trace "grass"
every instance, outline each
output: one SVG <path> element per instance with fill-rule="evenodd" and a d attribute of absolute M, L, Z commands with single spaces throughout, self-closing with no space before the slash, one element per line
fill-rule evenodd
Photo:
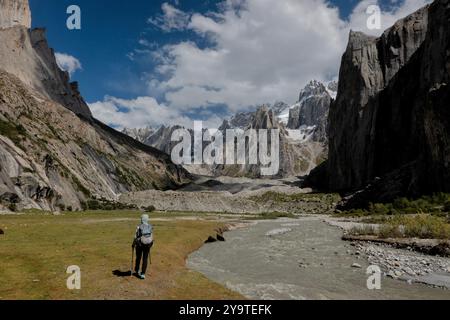
<path fill-rule="evenodd" d="M 278 203 L 309 202 L 324 202 L 330 204 L 339 202 L 341 198 L 338 194 L 330 194 L 308 193 L 304 193 L 288 194 L 270 191 L 259 196 L 255 196 L 250 199 L 256 202 L 269 202 L 269 201 Z"/>
<path fill-rule="evenodd" d="M 350 232 L 351 235 L 357 235 L 361 236 L 368 235 L 373 235 L 382 239 L 391 238 L 410 238 L 429 239 L 450 240 L 450 219 L 432 215 L 422 214 L 417 215 L 398 215 L 385 220 L 382 224 L 381 223 L 379 230 L 369 225 L 365 225 L 362 227 L 353 228 Z"/>
<path fill-rule="evenodd" d="M 0 228 L 5 231 L 5 235 L 0 236 L 0 299 L 242 299 L 242 296 L 227 289 L 186 268 L 185 261 L 188 255 L 203 245 L 205 239 L 214 234 L 214 230 L 223 226 L 219 221 L 169 219 L 157 221 L 158 216 L 178 216 L 158 213 L 151 213 L 155 230 L 155 245 L 152 251 L 152 263 L 148 280 L 143 281 L 130 277 L 119 278 L 111 273 L 116 269 L 125 272 L 129 270 L 131 254 L 131 243 L 140 212 L 133 211 L 88 211 L 55 216 L 50 213 L 29 212 L 23 215 L 14 215 L 0 216 Z M 78 265 L 81 269 L 81 281 L 82 289 L 78 291 L 69 291 L 66 286 L 67 277 L 66 270 L 69 265 Z"/>
<path fill-rule="evenodd" d="M 19 145 L 22 141 L 26 135 L 26 131 L 24 127 L 21 125 L 13 125 L 15 124 L 0 119 L 0 135 L 6 136 L 7 137 L 17 145 Z"/>
<path fill-rule="evenodd" d="M 359 217 L 379 215 L 391 215 L 414 214 L 431 214 L 439 216 L 446 216 L 450 211 L 450 194 L 442 193 L 438 193 L 430 196 L 423 196 L 417 199 L 399 198 L 390 203 L 382 204 L 384 203 L 371 203 L 367 209 L 355 209 L 339 213 L 338 216 L 350 216 Z"/>

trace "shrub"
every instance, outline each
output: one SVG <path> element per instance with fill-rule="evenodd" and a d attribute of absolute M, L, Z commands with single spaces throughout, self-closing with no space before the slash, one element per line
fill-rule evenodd
<path fill-rule="evenodd" d="M 143 208 L 142 208 L 145 212 L 150 213 L 156 211 L 156 210 L 155 206 L 151 205 Z"/>
<path fill-rule="evenodd" d="M 447 200 L 444 205 L 443 211 L 444 210 L 446 212 L 450 212 L 450 200 Z"/>
<path fill-rule="evenodd" d="M 0 119 L 0 135 L 6 136 L 7 137 L 16 144 L 20 144 L 23 138 L 26 134 L 26 132 L 25 128 L 21 125 L 15 125 L 9 122 Z"/>
<path fill-rule="evenodd" d="M 352 228 L 349 232 L 350 235 L 360 236 L 371 235 L 377 235 L 377 231 L 375 227 L 371 225 L 363 225 L 361 226 L 357 226 Z"/>

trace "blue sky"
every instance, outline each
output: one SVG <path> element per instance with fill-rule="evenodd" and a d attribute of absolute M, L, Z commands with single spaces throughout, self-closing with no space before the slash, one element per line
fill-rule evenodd
<path fill-rule="evenodd" d="M 33 18 L 33 27 L 46 27 L 49 42 L 56 52 L 69 55 L 79 60 L 83 68 L 72 73 L 72 79 L 79 81 L 81 92 L 99 119 L 115 127 L 181 123 L 194 119 L 201 119 L 217 123 L 223 117 L 238 111 L 248 110 L 261 103 L 271 103 L 281 100 L 294 103 L 300 89 L 313 77 L 326 82 L 337 76 L 340 56 L 345 48 L 348 30 L 363 25 L 366 6 L 377 1 L 341 0 L 254 0 L 229 0 L 234 5 L 225 7 L 223 1 L 209 0 L 141 0 L 121 1 L 99 0 L 30 0 Z M 378 2 L 383 11 L 383 27 L 389 26 L 396 19 L 420 7 L 427 0 L 386 0 Z M 74 31 L 66 29 L 66 8 L 73 4 L 80 6 L 82 14 L 82 29 Z M 244 10 L 238 13 L 236 3 L 247 5 Z"/>

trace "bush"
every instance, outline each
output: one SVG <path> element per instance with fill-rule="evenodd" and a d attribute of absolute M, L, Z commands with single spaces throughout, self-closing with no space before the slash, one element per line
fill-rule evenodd
<path fill-rule="evenodd" d="M 156 211 L 156 210 L 155 206 L 151 205 L 143 208 L 142 208 L 145 212 L 150 213 Z"/>
<path fill-rule="evenodd" d="M 445 202 L 443 210 L 446 212 L 450 213 L 450 200 L 449 200 Z"/>
<path fill-rule="evenodd" d="M 420 214 L 422 215 L 410 216 L 398 216 L 390 220 L 380 228 L 379 236 L 382 238 L 401 238 L 405 237 L 409 238 L 432 239 L 450 239 L 450 225 L 445 218 L 430 215 Z"/>
<path fill-rule="evenodd" d="M 361 226 L 353 227 L 349 232 L 350 235 L 360 236 L 373 235 L 377 235 L 377 231 L 375 227 L 371 225 L 363 225 Z"/>
<path fill-rule="evenodd" d="M 17 205 L 15 203 L 11 203 L 8 205 L 8 209 L 13 212 L 15 212 L 17 209 Z"/>
<path fill-rule="evenodd" d="M 404 197 L 396 199 L 391 203 L 371 203 L 367 209 L 355 209 L 341 213 L 343 216 L 347 215 L 354 216 L 377 215 L 389 215 L 412 214 L 427 214 L 442 215 L 443 212 L 450 212 L 450 194 L 442 193 L 438 193 L 431 196 L 423 196 L 420 198 L 413 200 Z"/>
<path fill-rule="evenodd" d="M 385 224 L 380 227 L 378 234 L 379 238 L 384 238 L 382 239 L 391 238 L 403 238 L 404 236 L 399 225 L 393 224 Z"/>
<path fill-rule="evenodd" d="M 102 199 L 90 199 L 86 201 L 88 202 L 81 202 L 81 206 L 84 211 L 89 210 L 95 210 L 93 211 L 100 210 L 110 211 L 119 210 L 137 210 L 138 208 L 136 205 L 132 204 L 126 204 L 109 200 L 104 198 L 100 198 Z"/>

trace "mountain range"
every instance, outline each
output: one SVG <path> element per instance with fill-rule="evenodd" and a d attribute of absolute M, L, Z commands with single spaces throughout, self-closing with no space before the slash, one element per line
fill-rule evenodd
<path fill-rule="evenodd" d="M 387 202 L 402 196 L 414 197 L 437 192 L 450 192 L 450 0 L 437 0 L 401 20 L 378 37 L 352 31 L 340 67 L 339 82 L 323 83 L 313 80 L 301 91 L 297 102 L 291 106 L 283 102 L 260 106 L 249 112 L 242 112 L 224 120 L 219 129 L 278 129 L 280 133 L 280 171 L 274 178 L 306 176 L 303 186 L 317 190 L 345 194 L 344 208 L 363 207 L 372 202 Z M 0 210 L 42 209 L 47 210 L 81 210 L 91 201 L 102 199 L 114 202 L 124 193 L 151 189 L 166 190 L 179 188 L 192 181 L 192 174 L 260 178 L 259 167 L 254 165 L 177 166 L 171 160 L 170 154 L 174 144 L 171 140 L 172 133 L 181 126 L 174 124 L 153 128 L 131 128 L 119 132 L 95 119 L 79 91 L 77 82 L 71 82 L 69 74 L 58 67 L 54 52 L 47 42 L 44 28 L 31 29 L 31 12 L 27 0 L 0 0 L 0 138 Z"/>
<path fill-rule="evenodd" d="M 326 84 L 314 80 L 309 83 L 301 90 L 298 101 L 293 105 L 289 105 L 283 102 L 278 102 L 272 105 L 267 104 L 259 107 L 254 111 L 240 112 L 225 120 L 218 129 L 225 135 L 226 129 L 280 129 L 280 172 L 273 178 L 300 176 L 306 175 L 326 158 L 327 148 L 327 140 L 326 128 L 329 109 L 332 99 L 336 97 L 337 91 L 337 81 Z M 172 132 L 183 127 L 177 125 L 162 126 L 158 129 L 150 128 L 125 128 L 122 132 L 135 139 L 166 153 L 171 154 L 173 147 L 177 144 L 171 142 Z M 251 177 L 255 178 L 260 177 L 258 165 L 217 165 L 213 166 L 199 165 L 190 165 L 185 168 L 193 174 L 205 174 L 214 176 Z"/>

